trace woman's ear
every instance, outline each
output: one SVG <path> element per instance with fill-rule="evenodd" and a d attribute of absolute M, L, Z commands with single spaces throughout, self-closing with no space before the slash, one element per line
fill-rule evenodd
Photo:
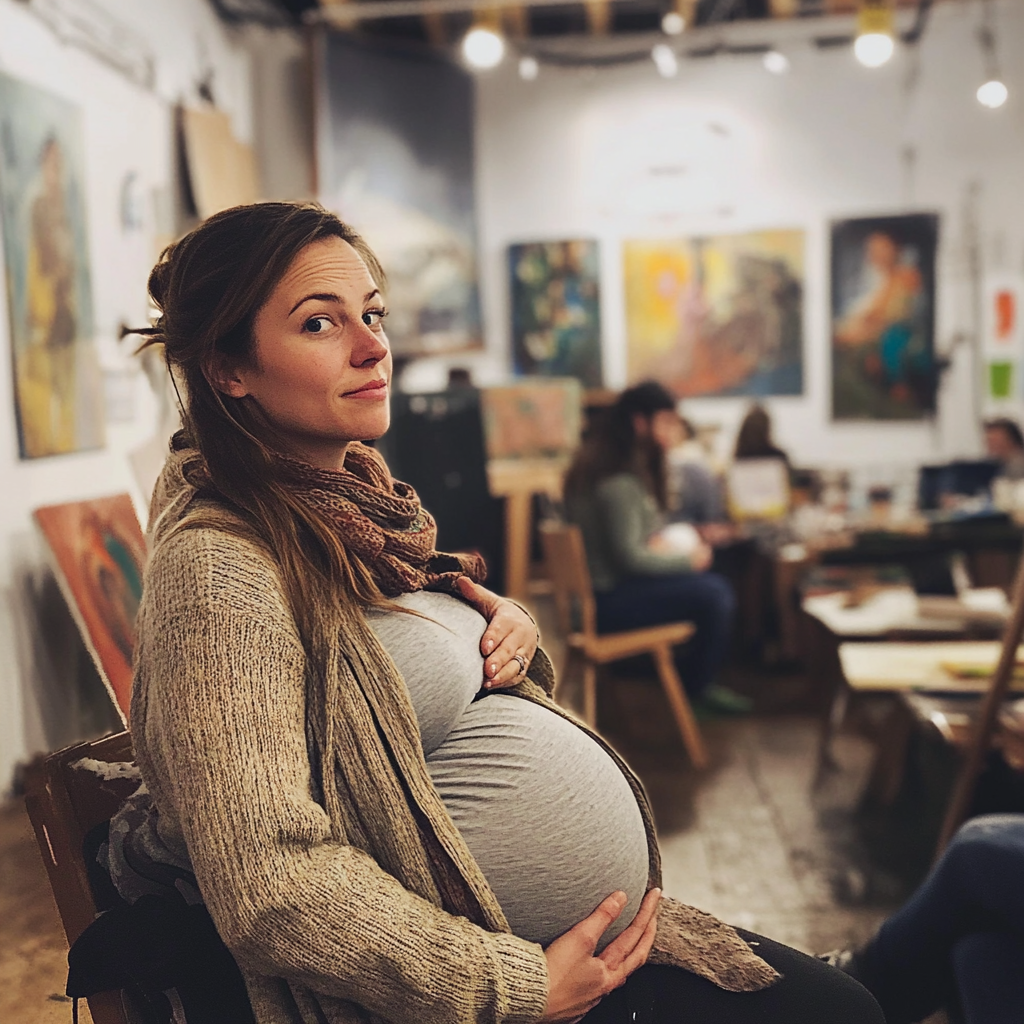
<path fill-rule="evenodd" d="M 235 359 L 223 353 L 215 352 L 207 366 L 206 375 L 212 386 L 217 390 L 230 397 L 239 399 L 245 397 L 249 392 L 239 362 Z"/>

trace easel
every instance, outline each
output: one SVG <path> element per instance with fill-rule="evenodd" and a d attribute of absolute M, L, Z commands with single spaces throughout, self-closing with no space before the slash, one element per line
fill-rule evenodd
<path fill-rule="evenodd" d="M 985 757 L 990 747 L 999 712 L 1011 686 L 1017 657 L 1018 648 L 1024 635 L 1024 557 L 1022 557 L 1016 576 L 1011 614 L 1003 636 L 999 662 L 983 701 L 981 711 L 965 753 L 965 758 L 948 806 L 936 850 L 936 860 L 941 855 L 968 812 Z"/>

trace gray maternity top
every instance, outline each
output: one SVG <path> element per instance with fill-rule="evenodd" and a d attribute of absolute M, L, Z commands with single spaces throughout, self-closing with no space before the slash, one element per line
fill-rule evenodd
<path fill-rule="evenodd" d="M 648 877 L 648 853 L 644 823 L 629 784 L 607 752 L 576 726 L 530 701 L 497 690 L 475 700 L 483 681 L 483 660 L 479 646 L 487 622 L 462 600 L 445 594 L 419 592 L 398 597 L 397 603 L 427 618 L 396 611 L 370 611 L 369 622 L 406 682 L 417 718 L 428 769 L 442 800 L 497 897 L 514 934 L 545 945 L 590 914 L 605 897 L 621 888 L 630 902 L 604 937 L 603 946 L 633 919 L 642 900 Z"/>

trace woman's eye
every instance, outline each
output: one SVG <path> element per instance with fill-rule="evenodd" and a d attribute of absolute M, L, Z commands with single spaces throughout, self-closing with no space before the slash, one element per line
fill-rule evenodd
<path fill-rule="evenodd" d="M 363 323 L 370 327 L 374 327 L 378 326 L 387 314 L 386 310 L 380 309 L 365 311 L 362 317 Z"/>
<path fill-rule="evenodd" d="M 311 318 L 304 323 L 304 330 L 310 333 L 320 333 L 327 329 L 327 325 L 331 322 L 326 316 L 318 316 Z"/>

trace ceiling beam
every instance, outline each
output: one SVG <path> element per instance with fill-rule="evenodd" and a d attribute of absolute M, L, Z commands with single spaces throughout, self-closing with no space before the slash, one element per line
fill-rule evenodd
<path fill-rule="evenodd" d="M 312 20 L 326 22 L 341 26 L 351 25 L 360 21 L 424 15 L 428 13 L 446 13 L 490 10 L 499 11 L 508 7 L 508 0 L 357 0 L 320 0 L 320 10 L 310 12 Z M 542 7 L 564 7 L 573 0 L 517 0 L 516 6 L 525 8 Z M 639 3 L 643 0 L 617 0 L 617 2 L 627 4 Z"/>

